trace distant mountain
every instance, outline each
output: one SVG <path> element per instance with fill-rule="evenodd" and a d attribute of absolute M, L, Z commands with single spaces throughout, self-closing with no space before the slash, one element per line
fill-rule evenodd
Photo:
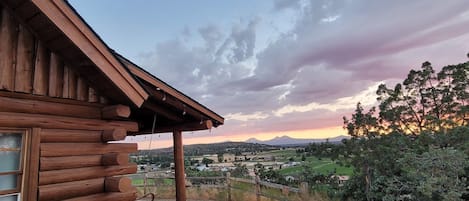
<path fill-rule="evenodd" d="M 331 138 L 319 139 L 309 139 L 293 138 L 288 136 L 284 136 L 278 137 L 278 136 L 274 138 L 269 140 L 262 141 L 255 138 L 251 138 L 245 141 L 248 143 L 264 144 L 269 145 L 277 146 L 278 145 L 297 145 L 313 143 L 318 143 L 325 142 L 328 140 L 332 143 L 336 143 L 342 141 L 342 139 L 347 139 L 351 137 L 345 136 L 339 136 Z"/>

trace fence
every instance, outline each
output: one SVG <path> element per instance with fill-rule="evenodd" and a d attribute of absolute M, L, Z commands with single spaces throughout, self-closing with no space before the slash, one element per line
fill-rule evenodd
<path fill-rule="evenodd" d="M 188 189 L 193 188 L 218 189 L 225 192 L 223 199 L 230 201 L 234 200 L 234 194 L 242 192 L 243 193 L 251 193 L 255 195 L 255 201 L 261 201 L 261 198 L 267 198 L 270 200 L 282 201 L 293 200 L 308 200 L 309 192 L 308 183 L 301 183 L 299 188 L 296 188 L 279 184 L 262 181 L 257 177 L 254 179 L 248 179 L 231 177 L 229 173 L 227 173 L 226 177 L 190 177 L 186 178 L 186 185 Z M 134 186 L 143 190 L 143 194 L 151 192 L 151 188 L 161 188 L 175 185 L 174 181 L 174 177 L 171 177 L 148 173 L 143 173 L 139 174 L 133 174 L 128 176 L 140 182 L 133 183 Z"/>

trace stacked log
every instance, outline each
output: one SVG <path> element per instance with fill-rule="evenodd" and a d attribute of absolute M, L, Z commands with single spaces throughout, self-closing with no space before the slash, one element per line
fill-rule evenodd
<path fill-rule="evenodd" d="M 127 201 L 136 199 L 135 189 L 131 185 L 131 180 L 121 175 L 135 173 L 138 165 L 129 163 L 129 153 L 138 151 L 136 144 L 130 143 L 108 143 L 113 141 L 125 139 L 126 134 L 126 130 L 122 128 L 115 129 L 101 130 L 81 130 L 59 129 L 43 129 L 41 135 L 39 177 L 38 200 L 50 201 L 61 200 L 125 200 Z"/>

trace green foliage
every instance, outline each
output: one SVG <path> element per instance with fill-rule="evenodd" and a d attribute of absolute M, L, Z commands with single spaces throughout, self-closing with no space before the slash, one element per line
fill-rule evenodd
<path fill-rule="evenodd" d="M 469 108 L 469 62 L 443 67 L 440 72 L 436 72 L 429 62 L 424 62 L 420 70 L 411 70 L 405 80 L 389 89 L 385 84 L 379 86 L 377 91 L 379 107 L 378 117 L 375 113 L 375 108 L 371 108 L 367 113 L 358 102 L 355 112 L 350 119 L 344 118 L 344 127 L 353 138 L 344 142 L 344 147 L 339 152 L 338 157 L 344 163 L 350 164 L 356 167 L 354 175 L 346 184 L 343 190 L 343 199 L 360 200 L 467 200 L 469 196 L 467 179 L 469 175 Z"/>
<path fill-rule="evenodd" d="M 262 164 L 258 163 L 259 164 L 256 164 L 254 169 L 255 173 L 261 180 L 266 181 L 273 183 L 283 184 L 284 185 L 288 185 L 288 183 L 285 179 L 283 175 L 278 171 L 276 171 L 271 168 L 266 169 Z"/>
<path fill-rule="evenodd" d="M 367 137 L 367 138 L 375 136 L 377 133 L 378 120 L 375 116 L 374 118 L 375 109 L 374 107 L 369 110 L 369 111 L 365 113 L 363 108 L 361 105 L 361 103 L 357 103 L 355 112 L 350 120 L 345 117 L 343 117 L 344 123 L 344 127 L 347 131 L 350 136 L 355 137 Z"/>
<path fill-rule="evenodd" d="M 243 178 L 249 177 L 249 172 L 246 166 L 247 165 L 242 165 L 239 163 L 235 163 L 235 169 L 231 170 L 230 173 L 232 177 Z"/>
<path fill-rule="evenodd" d="M 346 183 L 343 196 L 354 200 L 462 200 L 462 196 L 469 193 L 466 188 L 468 184 L 469 154 L 469 126 L 453 128 L 445 132 L 431 133 L 426 132 L 416 136 L 411 136 L 395 132 L 372 139 L 351 139 L 347 144 L 349 152 L 348 161 L 356 167 L 354 176 Z M 362 147 L 367 147 L 366 151 Z"/>
<path fill-rule="evenodd" d="M 430 148 L 429 151 L 419 154 L 414 152 L 406 153 L 402 159 L 398 160 L 398 163 L 403 167 L 405 178 L 404 182 L 410 183 L 415 189 L 412 193 L 414 197 L 426 198 L 429 200 L 446 200 L 450 201 L 462 200 L 461 197 L 465 189 L 464 183 L 465 185 L 466 178 L 460 176 L 464 174 L 464 169 L 468 164 L 466 157 L 462 151 L 451 148 Z"/>
<path fill-rule="evenodd" d="M 223 175 L 224 174 L 220 171 L 200 171 L 194 168 L 188 167 L 185 168 L 185 173 L 187 177 L 218 177 Z"/>
<path fill-rule="evenodd" d="M 202 163 L 206 165 L 208 168 L 208 164 L 211 164 L 215 161 L 213 160 L 205 157 L 202 159 Z"/>
<path fill-rule="evenodd" d="M 387 132 L 395 131 L 415 135 L 425 131 L 434 132 L 454 127 L 468 125 L 469 109 L 469 89 L 468 85 L 469 71 L 469 62 L 443 67 L 441 71 L 436 74 L 430 62 L 426 62 L 422 64 L 421 70 L 411 70 L 406 78 L 403 82 L 398 84 L 392 89 L 383 84 L 379 86 L 377 92 L 379 104 L 379 126 L 382 132 Z"/>

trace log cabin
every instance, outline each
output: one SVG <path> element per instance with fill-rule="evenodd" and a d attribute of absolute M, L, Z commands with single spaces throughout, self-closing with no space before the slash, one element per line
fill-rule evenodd
<path fill-rule="evenodd" d="M 0 0 L 0 201 L 43 201 L 66 200 L 72 201 L 113 200 L 125 201 L 136 200 L 136 194 L 129 179 L 122 175 L 137 172 L 137 165 L 129 163 L 129 153 L 137 152 L 137 144 L 131 143 L 113 142 L 123 140 L 129 135 L 169 132 L 173 134 L 176 178 L 176 200 L 185 200 L 184 168 L 182 138 L 182 132 L 208 129 L 222 125 L 224 121 L 222 117 L 149 73 L 109 48 L 71 6 L 64 0 Z"/>

